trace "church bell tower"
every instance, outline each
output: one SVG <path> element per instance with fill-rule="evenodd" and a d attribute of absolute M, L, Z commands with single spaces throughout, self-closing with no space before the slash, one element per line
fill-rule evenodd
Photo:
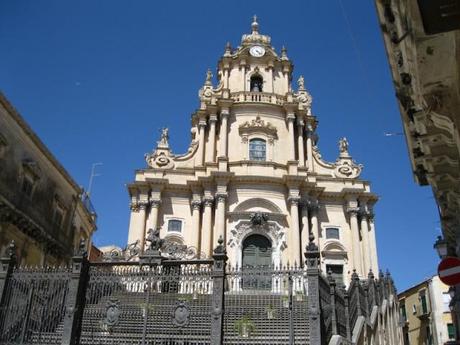
<path fill-rule="evenodd" d="M 338 156 L 335 162 L 327 162 L 322 159 L 318 146 L 317 121 L 312 112 L 312 97 L 306 89 L 304 76 L 298 76 L 295 90 L 292 86 L 293 65 L 284 46 L 278 53 L 272 45 L 270 37 L 260 33 L 258 19 L 254 16 L 250 34 L 243 34 L 239 47 L 233 48 L 228 42 L 217 66 L 216 74 L 219 85 L 213 85 L 213 73 L 208 69 L 205 81 L 199 92 L 199 107 L 191 116 L 191 142 L 186 154 L 173 154 L 169 146 L 168 130 L 164 129 L 155 149 L 146 155 L 147 168 L 136 171 L 135 180 L 128 187 L 131 200 L 131 214 L 128 243 L 144 243 L 147 230 L 158 228 L 163 239 L 189 247 L 197 256 L 209 257 L 219 238 L 223 238 L 228 252 L 230 263 L 239 266 L 303 264 L 303 252 L 312 234 L 321 252 L 321 266 L 346 283 L 354 269 L 362 277 L 370 270 L 377 271 L 378 267 L 372 209 L 378 198 L 370 192 L 369 183 L 359 178 L 363 167 L 352 160 L 346 138 L 340 139 Z"/>

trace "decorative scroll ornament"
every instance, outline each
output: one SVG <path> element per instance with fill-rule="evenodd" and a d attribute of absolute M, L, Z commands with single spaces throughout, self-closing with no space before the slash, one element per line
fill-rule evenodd
<path fill-rule="evenodd" d="M 104 326 L 110 331 L 119 323 L 120 308 L 119 307 L 119 300 L 114 298 L 110 298 L 107 302 L 106 307 L 106 316 L 104 320 L 103 321 Z"/>
<path fill-rule="evenodd" d="M 261 116 L 257 116 L 256 119 L 251 120 L 250 122 L 248 121 L 245 122 L 239 126 L 239 131 L 240 135 L 247 135 L 256 132 L 261 132 L 266 133 L 268 137 L 275 138 L 277 137 L 277 131 L 276 127 L 271 124 L 270 122 L 266 122 L 259 117 Z"/>
<path fill-rule="evenodd" d="M 190 320 L 189 321 L 190 313 L 190 307 L 184 302 L 186 301 L 180 301 L 176 302 L 177 306 L 175 308 L 172 313 L 171 321 L 173 325 L 177 327 L 182 328 L 187 326 Z"/>
<path fill-rule="evenodd" d="M 284 250 L 287 246 L 286 239 L 286 234 L 284 230 L 275 222 L 269 221 L 271 222 L 265 221 L 258 225 L 253 225 L 252 220 L 250 221 L 243 221 L 237 224 L 230 232 L 229 241 L 228 239 L 227 245 L 231 248 L 240 246 L 242 242 L 247 235 L 251 233 L 259 234 L 268 235 L 272 242 L 274 247 L 279 247 L 280 250 Z"/>
<path fill-rule="evenodd" d="M 109 251 L 104 253 L 101 260 L 110 262 L 119 261 L 130 261 L 137 257 L 141 253 L 141 249 L 139 245 L 139 241 L 129 244 L 123 249 L 115 247 Z"/>
<path fill-rule="evenodd" d="M 339 157 L 334 165 L 335 166 L 334 171 L 335 176 L 341 178 L 356 178 L 360 175 L 363 166 L 360 164 L 356 164 L 353 160 L 348 151 L 349 147 L 348 140 L 344 137 L 339 140 Z"/>
<path fill-rule="evenodd" d="M 174 157 L 171 153 L 169 145 L 169 132 L 168 128 L 162 128 L 161 133 L 160 139 L 157 143 L 157 148 L 153 153 L 149 153 L 145 154 L 145 159 L 149 167 L 160 169 L 170 169 L 174 167 L 173 157 Z"/>
<path fill-rule="evenodd" d="M 207 256 L 204 253 L 198 252 L 197 248 L 178 243 L 176 241 L 165 239 L 160 249 L 163 256 L 168 259 L 177 260 L 188 260 L 204 258 Z"/>

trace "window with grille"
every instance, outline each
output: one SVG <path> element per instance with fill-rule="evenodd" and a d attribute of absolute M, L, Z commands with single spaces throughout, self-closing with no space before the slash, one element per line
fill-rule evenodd
<path fill-rule="evenodd" d="M 262 139 L 251 139 L 249 143 L 249 158 L 250 160 L 261 161 L 265 161 L 266 159 L 266 141 Z"/>
<path fill-rule="evenodd" d="M 34 182 L 33 178 L 28 175 L 26 175 L 23 177 L 22 186 L 22 192 L 29 198 L 31 198 L 33 193 Z"/>
<path fill-rule="evenodd" d="M 326 228 L 326 239 L 339 239 L 339 230 L 338 228 L 334 228 L 330 227 L 332 228 Z"/>
<path fill-rule="evenodd" d="M 168 221 L 168 232 L 181 232 L 182 228 L 182 221 L 180 220 L 173 219 Z"/>

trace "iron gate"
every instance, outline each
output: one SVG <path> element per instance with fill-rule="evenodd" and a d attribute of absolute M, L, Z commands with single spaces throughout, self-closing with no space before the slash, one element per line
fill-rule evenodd
<path fill-rule="evenodd" d="M 210 345 L 211 323 L 210 313 L 212 292 L 212 264 L 178 263 L 165 263 L 160 266 L 141 265 L 129 263 L 122 265 L 94 265 L 90 267 L 89 276 L 85 299 L 85 307 L 82 319 L 82 329 L 80 339 L 80 345 L 109 344 L 135 344 L 164 345 L 180 344 L 189 345 Z"/>
<path fill-rule="evenodd" d="M 0 311 L 0 343 L 29 344 L 61 344 L 62 328 L 65 311 L 66 298 L 69 290 L 70 270 L 66 268 L 51 269 L 23 268 L 14 268 L 6 288 L 6 293 Z"/>

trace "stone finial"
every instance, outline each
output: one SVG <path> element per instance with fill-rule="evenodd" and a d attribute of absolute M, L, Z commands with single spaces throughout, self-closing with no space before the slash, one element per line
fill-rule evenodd
<path fill-rule="evenodd" d="M 81 238 L 79 242 L 79 244 L 78 248 L 76 252 L 76 256 L 80 256 L 85 257 L 87 256 L 87 243 L 85 239 L 83 238 Z"/>
<path fill-rule="evenodd" d="M 222 236 L 223 235 L 220 235 L 218 240 L 218 244 L 216 248 L 214 250 L 214 254 L 225 254 L 226 252 L 226 250 L 224 244 L 224 240 Z"/>
<path fill-rule="evenodd" d="M 11 241 L 8 245 L 6 249 L 5 254 L 9 259 L 15 259 L 16 255 L 16 247 L 15 242 L 16 241 L 12 240 Z"/>
<path fill-rule="evenodd" d="M 258 33 L 259 25 L 257 21 L 257 17 L 255 14 L 253 17 L 253 21 L 251 25 L 252 31 L 252 33 Z"/>
<path fill-rule="evenodd" d="M 359 277 L 356 271 L 356 269 L 353 269 L 353 272 L 351 277 L 353 281 L 359 281 Z"/>
<path fill-rule="evenodd" d="M 372 270 L 373 269 L 370 269 L 368 274 L 368 278 L 369 280 L 373 280 L 374 278 L 374 274 Z"/>
<path fill-rule="evenodd" d="M 284 45 L 281 50 L 281 60 L 288 60 L 287 51 L 286 47 Z"/>
<path fill-rule="evenodd" d="M 227 56 L 231 56 L 232 50 L 232 48 L 230 42 L 227 42 L 226 44 L 224 56 L 229 57 Z"/>

